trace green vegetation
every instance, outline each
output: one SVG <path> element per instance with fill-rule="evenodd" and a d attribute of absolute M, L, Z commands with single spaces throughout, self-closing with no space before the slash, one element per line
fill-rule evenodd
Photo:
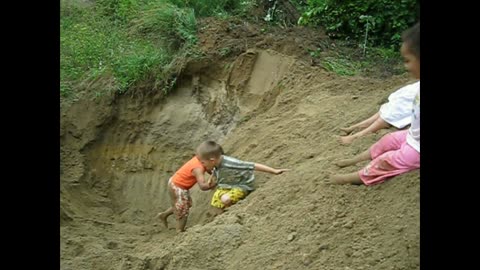
<path fill-rule="evenodd" d="M 175 73 L 183 58 L 196 55 L 195 46 L 197 39 L 197 16 L 224 16 L 228 14 L 243 14 L 253 5 L 254 1 L 222 0 L 199 0 L 195 1 L 177 0 L 98 0 L 91 3 L 77 0 L 61 0 L 60 33 L 60 89 L 62 96 L 66 97 L 80 90 L 90 89 L 98 95 L 103 91 L 117 91 L 122 93 L 141 84 L 155 90 L 169 91 L 176 81 Z"/>
<path fill-rule="evenodd" d="M 354 39 L 356 43 L 365 48 L 378 46 L 387 47 L 394 49 L 398 49 L 401 41 L 401 33 L 420 19 L 420 3 L 415 0 L 401 0 L 397 1 L 383 0 L 365 0 L 361 1 L 347 0 L 308 0 L 308 8 L 299 19 L 299 24 L 307 25 L 320 26 L 324 27 L 329 35 L 334 38 L 347 39 Z"/>
<path fill-rule="evenodd" d="M 74 0 L 61 0 L 60 33 L 60 89 L 62 97 L 68 97 L 86 89 L 97 96 L 107 91 L 123 93 L 132 89 L 149 89 L 166 93 L 174 86 L 179 71 L 187 58 L 198 57 L 197 42 L 197 18 L 204 16 L 215 16 L 224 18 L 230 16 L 245 16 L 254 7 L 258 8 L 268 2 L 261 0 L 98 0 L 94 1 Z M 412 0 L 391 1 L 383 0 L 349 1 L 331 0 L 292 0 L 288 2 L 277 2 L 278 5 L 288 3 L 304 14 L 298 19 L 301 24 L 325 27 L 330 36 L 340 38 L 343 42 L 363 51 L 363 56 L 345 57 L 355 55 L 354 51 L 323 55 L 324 51 L 320 49 L 309 51 L 310 55 L 318 60 L 327 69 L 342 75 L 354 75 L 379 61 L 390 62 L 399 60 L 398 48 L 401 32 L 418 20 L 419 4 Z M 226 56 L 231 55 L 231 49 L 227 47 L 219 50 L 219 55 Z M 277 13 L 286 13 L 278 8 Z"/>
<path fill-rule="evenodd" d="M 405 72 L 401 60 L 400 62 L 401 57 L 398 50 L 387 48 L 370 48 L 368 55 L 363 55 L 363 53 L 357 49 L 348 49 L 348 47 L 341 47 L 338 51 L 328 53 L 325 57 L 321 58 L 321 65 L 328 70 L 343 76 L 366 75 L 366 76 L 381 77 L 386 75 L 401 74 Z"/>

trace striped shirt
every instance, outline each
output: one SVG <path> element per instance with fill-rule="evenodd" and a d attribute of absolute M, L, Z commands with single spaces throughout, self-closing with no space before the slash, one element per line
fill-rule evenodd
<path fill-rule="evenodd" d="M 215 170 L 215 175 L 217 182 L 218 187 L 230 189 L 235 188 L 240 188 L 247 191 L 251 191 L 254 190 L 253 184 L 255 177 L 254 175 L 255 163 L 251 162 L 242 161 L 238 159 L 228 156 L 223 155 L 223 159 L 219 165 Z"/>

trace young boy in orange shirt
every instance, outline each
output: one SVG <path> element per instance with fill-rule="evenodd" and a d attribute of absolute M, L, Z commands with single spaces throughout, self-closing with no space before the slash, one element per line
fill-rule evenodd
<path fill-rule="evenodd" d="M 177 232 L 184 232 L 190 208 L 192 205 L 192 201 L 189 190 L 198 182 L 200 189 L 205 191 L 216 187 L 215 181 L 205 179 L 205 172 L 211 173 L 212 168 L 208 168 L 202 164 L 202 160 L 208 160 L 212 158 L 216 158 L 217 154 L 211 150 L 205 148 L 200 145 L 196 151 L 196 155 L 186 163 L 169 179 L 168 184 L 169 193 L 171 198 L 172 206 L 165 211 L 156 215 L 167 229 L 168 228 L 167 217 L 174 213 L 177 222 L 176 227 Z"/>

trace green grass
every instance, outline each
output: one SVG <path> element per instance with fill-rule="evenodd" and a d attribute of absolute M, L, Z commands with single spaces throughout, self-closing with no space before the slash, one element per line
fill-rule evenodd
<path fill-rule="evenodd" d="M 122 93 L 135 88 L 140 84 L 155 90 L 161 89 L 167 91 L 174 85 L 177 68 L 186 58 L 199 56 L 195 48 L 197 40 L 197 29 L 196 20 L 197 16 L 217 16 L 224 17 L 233 14 L 244 14 L 256 2 L 252 0 L 98 0 L 89 4 L 75 0 L 61 0 L 60 33 L 61 48 L 60 53 L 60 91 L 63 98 L 84 90 L 91 91 L 97 95 L 103 91 L 117 91 Z"/>
<path fill-rule="evenodd" d="M 60 29 L 60 78 L 60 92 L 63 97 L 68 97 L 77 91 L 88 90 L 97 93 L 104 91 L 117 91 L 121 93 L 134 88 L 139 84 L 149 85 L 154 89 L 158 88 L 167 91 L 175 81 L 174 73 L 178 65 L 182 64 L 180 60 L 186 57 L 196 57 L 195 46 L 197 39 L 196 14 L 208 15 L 225 14 L 230 11 L 237 11 L 246 6 L 240 3 L 249 1 L 226 0 L 199 0 L 195 1 L 165 0 L 98 0 L 92 4 L 86 4 L 73 0 L 61 0 Z"/>
<path fill-rule="evenodd" d="M 233 14 L 236 15 L 245 15 L 249 9 L 256 5 L 256 0 L 168 0 L 173 4 L 179 7 L 184 8 L 186 7 L 194 9 L 196 15 L 201 17 L 210 16 L 225 17 Z"/>
<path fill-rule="evenodd" d="M 123 92 L 129 89 L 139 82 L 148 78 L 158 80 L 162 80 L 165 75 L 164 67 L 172 61 L 174 52 L 168 50 L 168 46 L 151 40 L 147 36 L 133 35 L 126 24 L 122 24 L 105 16 L 100 15 L 97 10 L 91 7 L 83 8 L 70 7 L 64 8 L 60 21 L 61 30 L 60 39 L 61 43 L 60 74 L 61 78 L 60 91 L 63 96 L 68 96 L 74 91 L 87 86 L 92 87 L 93 83 L 100 81 L 108 82 L 106 85 L 102 83 L 103 90 L 110 90 Z"/>
<path fill-rule="evenodd" d="M 194 10 L 189 8 L 184 8 L 182 9 L 172 4 L 165 3 L 161 1 L 152 2 L 143 7 L 136 18 L 132 20 L 130 30 L 138 36 L 142 36 L 146 37 L 150 40 L 160 41 L 171 49 L 178 48 L 184 45 L 190 46 L 196 43 L 197 39 L 196 34 L 196 20 Z"/>
<path fill-rule="evenodd" d="M 398 51 L 388 48 L 377 47 L 369 48 L 366 55 L 363 55 L 362 50 L 349 47 L 339 43 L 338 49 L 328 53 L 323 58 L 315 51 L 310 53 L 312 58 L 321 58 L 322 66 L 327 70 L 342 76 L 353 76 L 357 75 L 380 76 L 387 74 L 402 74 L 404 71 L 400 54 Z"/>
<path fill-rule="evenodd" d="M 360 65 L 358 62 L 354 61 L 344 58 L 329 57 L 325 57 L 322 62 L 324 67 L 326 70 L 334 72 L 339 75 L 346 76 L 353 76 L 358 74 L 359 73 Z"/>

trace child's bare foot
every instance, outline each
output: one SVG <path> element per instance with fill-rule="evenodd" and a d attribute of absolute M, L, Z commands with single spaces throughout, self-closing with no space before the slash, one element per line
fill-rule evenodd
<path fill-rule="evenodd" d="M 339 129 L 347 134 L 347 135 L 354 131 L 354 128 L 350 127 L 346 128 L 341 128 Z"/>
<path fill-rule="evenodd" d="M 350 166 L 356 163 L 351 159 L 344 159 L 342 160 L 336 161 L 334 164 L 339 167 L 343 168 L 344 167 Z"/>
<path fill-rule="evenodd" d="M 330 183 L 335 184 L 354 184 L 358 185 L 363 183 L 359 177 L 357 173 L 349 173 L 351 174 L 336 175 L 332 175 L 329 180 Z"/>
<path fill-rule="evenodd" d="M 164 227 L 168 229 L 167 217 L 169 216 L 168 213 L 164 212 L 160 213 L 155 217 L 161 220 Z"/>
<path fill-rule="evenodd" d="M 340 138 L 340 142 L 345 145 L 352 143 L 355 138 L 354 136 L 341 136 Z"/>
<path fill-rule="evenodd" d="M 329 180 L 330 183 L 335 184 L 347 184 L 347 183 L 342 175 L 332 175 Z"/>

